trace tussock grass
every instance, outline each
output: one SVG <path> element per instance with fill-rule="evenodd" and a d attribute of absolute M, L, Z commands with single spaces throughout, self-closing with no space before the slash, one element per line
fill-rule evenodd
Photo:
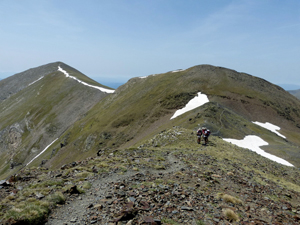
<path fill-rule="evenodd" d="M 165 158 L 162 156 L 157 156 L 156 159 L 158 161 L 165 161 Z"/>
<path fill-rule="evenodd" d="M 155 169 L 160 170 L 165 170 L 166 169 L 165 165 L 160 164 L 156 164 L 154 167 Z"/>
<path fill-rule="evenodd" d="M 48 187 L 59 186 L 63 186 L 63 180 L 59 179 L 61 180 L 47 180 L 43 182 L 39 182 L 31 185 L 29 186 L 31 189 L 40 188 Z"/>
<path fill-rule="evenodd" d="M 139 168 L 135 167 L 133 167 L 132 170 L 135 171 L 139 171 Z"/>
<path fill-rule="evenodd" d="M 95 165 L 98 167 L 101 168 L 108 168 L 109 166 L 107 162 L 101 162 Z"/>
<path fill-rule="evenodd" d="M 55 192 L 55 193 L 47 197 L 47 199 L 50 203 L 55 204 L 64 204 L 65 202 L 65 198 L 63 194 L 61 193 L 63 192 Z"/>
<path fill-rule="evenodd" d="M 4 214 L 4 219 L 13 219 L 13 220 L 21 222 L 23 224 L 40 224 L 45 218 L 45 217 L 49 212 L 48 206 L 49 206 L 47 202 L 43 201 L 31 201 L 33 202 L 25 203 L 27 204 L 22 203 L 13 207 Z"/>
<path fill-rule="evenodd" d="M 162 218 L 161 220 L 163 224 L 180 225 L 179 224 L 181 223 L 179 223 L 174 220 L 167 218 Z"/>
<path fill-rule="evenodd" d="M 235 204 L 242 204 L 242 201 L 239 199 L 230 195 L 221 193 L 218 193 L 217 196 L 217 198 L 221 198 L 222 199 L 226 202 L 232 203 Z"/>
<path fill-rule="evenodd" d="M 234 222 L 239 220 L 239 216 L 232 210 L 228 208 L 226 209 L 224 209 L 223 212 L 224 216 L 230 221 L 233 222 L 234 220 Z"/>
<path fill-rule="evenodd" d="M 93 176 L 94 174 L 90 172 L 88 172 L 84 171 L 86 172 L 81 172 L 76 174 L 75 176 L 79 178 L 84 178 Z"/>
<path fill-rule="evenodd" d="M 164 183 L 164 180 L 162 179 L 157 179 L 153 182 L 156 184 L 160 184 Z"/>
<path fill-rule="evenodd" d="M 92 186 L 93 185 L 89 182 L 84 182 L 82 186 L 83 189 L 90 189 Z"/>

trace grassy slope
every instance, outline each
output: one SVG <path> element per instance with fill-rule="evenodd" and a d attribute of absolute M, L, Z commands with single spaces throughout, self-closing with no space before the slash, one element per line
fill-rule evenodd
<path fill-rule="evenodd" d="M 290 93 L 299 99 L 300 99 L 300 89 L 296 90 L 289 91 Z"/>
<path fill-rule="evenodd" d="M 283 202 L 289 202 L 293 210 L 299 207 L 300 190 L 299 169 L 280 165 L 250 151 L 225 142 L 219 137 L 211 136 L 209 146 L 196 145 L 195 130 L 178 127 L 166 130 L 148 139 L 137 144 L 138 148 L 103 151 L 100 157 L 85 160 L 74 166 L 68 165 L 65 170 L 56 170 L 51 172 L 36 168 L 26 168 L 20 173 L 21 177 L 34 177 L 28 182 L 17 181 L 14 185 L 24 187 L 16 194 L 10 197 L 7 193 L 1 200 L 0 218 L 26 222 L 26 218 L 33 223 L 43 221 L 49 210 L 59 204 L 63 204 L 67 195 L 61 194 L 73 185 L 84 188 L 84 181 L 94 180 L 98 175 L 109 174 L 114 171 L 120 175 L 126 171 L 153 170 L 163 170 L 170 166 L 167 158 L 170 153 L 188 166 L 183 171 L 171 171 L 168 180 L 159 181 L 163 184 L 181 183 L 184 178 L 189 180 L 181 184 L 184 189 L 193 190 L 201 177 L 201 186 L 197 186 L 197 192 L 216 197 L 221 193 L 226 193 L 237 197 L 245 203 L 237 208 L 241 217 L 246 217 L 245 212 L 249 204 L 259 213 L 265 216 L 260 205 L 266 208 L 265 200 L 256 200 L 245 197 L 253 195 L 252 191 L 261 184 L 266 190 L 255 195 L 257 199 L 261 195 L 265 198 L 272 199 L 274 205 Z M 35 197 L 38 193 L 48 196 L 40 200 Z M 197 177 L 191 177 L 186 173 L 190 171 Z M 217 216 L 219 209 L 215 209 L 215 214 L 209 216 Z M 250 183 L 253 187 L 249 188 L 244 183 Z M 144 181 L 141 185 L 149 185 Z M 273 192 L 267 191 L 269 186 Z M 132 162 L 135 158 L 140 160 Z M 222 202 L 223 207 L 227 203 Z"/>
<path fill-rule="evenodd" d="M 94 155 L 97 150 L 105 148 L 118 148 L 122 146 L 129 147 L 141 139 L 177 124 L 192 129 L 205 125 L 211 129 L 213 133 L 224 137 L 235 138 L 242 138 L 246 135 L 255 134 L 268 141 L 270 145 L 266 150 L 290 161 L 299 167 L 299 138 L 297 124 L 300 124 L 299 120 L 300 106 L 298 100 L 286 92 L 281 88 L 261 79 L 245 74 L 223 68 L 204 65 L 194 67 L 184 71 L 174 73 L 170 72 L 165 74 L 153 75 L 143 79 L 139 78 L 134 78 L 122 86 L 113 94 L 99 102 L 85 117 L 75 123 L 73 127 L 64 133 L 68 136 L 68 145 L 58 151 L 57 157 L 52 158 L 49 163 L 54 168 L 89 155 Z M 169 119 L 176 110 L 181 108 L 198 93 L 199 92 L 207 94 L 211 102 L 171 121 Z M 283 134 L 288 134 L 289 138 L 287 142 L 279 138 L 275 135 L 251 123 L 251 121 L 270 122 L 282 127 Z M 50 156 L 50 150 L 45 154 L 45 158 Z M 64 135 L 59 141 L 65 140 Z"/>
<path fill-rule="evenodd" d="M 209 138 L 210 142 L 207 146 L 198 145 L 196 142 L 196 131 L 179 127 L 168 129 L 154 136 L 148 140 L 139 143 L 134 147 L 138 147 L 148 149 L 171 150 L 180 152 L 186 155 L 194 154 L 194 158 L 190 158 L 187 162 L 193 164 L 201 157 L 197 157 L 198 154 L 206 154 L 215 157 L 219 162 L 217 166 L 223 170 L 229 171 L 234 168 L 227 167 L 226 163 L 222 164 L 222 161 L 230 160 L 232 164 L 237 164 L 239 168 L 243 168 L 248 171 L 253 170 L 259 174 L 264 174 L 263 176 L 274 181 L 282 184 L 285 188 L 292 189 L 300 193 L 300 181 L 294 178 L 298 176 L 299 172 L 298 168 L 284 166 L 259 155 L 249 150 L 235 146 L 222 140 L 220 137 L 212 136 Z M 289 173 L 290 177 L 286 179 L 279 174 L 283 173 L 285 172 Z"/>
<path fill-rule="evenodd" d="M 96 89 L 85 86 L 72 79 L 64 77 L 66 76 L 58 71 L 46 75 L 43 79 L 23 89 L 1 103 L 1 108 L 5 109 L 1 112 L 0 123 L 1 129 L 7 129 L 14 124 L 19 124 L 22 131 L 22 135 L 19 145 L 14 146 L 10 143 L 9 134 L 5 135 L 2 144 L 0 174 L 4 177 L 15 172 L 20 166 L 12 170 L 8 170 L 11 161 L 18 163 L 26 164 L 33 157 L 37 154 L 62 133 L 92 106 L 99 100 L 107 95 Z M 64 64 L 61 64 L 61 67 L 68 71 L 71 75 L 83 80 L 95 86 L 95 82 L 79 72 Z"/>

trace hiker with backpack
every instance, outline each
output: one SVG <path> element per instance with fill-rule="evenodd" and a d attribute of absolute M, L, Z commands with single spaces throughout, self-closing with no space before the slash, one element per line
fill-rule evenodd
<path fill-rule="evenodd" d="M 203 139 L 205 143 L 204 144 L 205 146 L 208 142 L 208 138 L 211 132 L 205 127 L 201 127 L 203 128 L 199 128 L 197 131 L 197 143 L 200 144 L 201 142 L 201 136 L 203 136 Z"/>
<path fill-rule="evenodd" d="M 200 144 L 201 142 L 202 130 L 200 127 L 197 131 L 197 143 Z"/>
<path fill-rule="evenodd" d="M 211 132 L 210 131 L 210 130 L 205 127 L 202 128 L 202 133 L 205 144 L 206 146 L 208 142 L 208 138 Z"/>

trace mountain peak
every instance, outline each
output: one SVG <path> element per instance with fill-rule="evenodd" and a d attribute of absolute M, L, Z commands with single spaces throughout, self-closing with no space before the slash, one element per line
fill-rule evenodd
<path fill-rule="evenodd" d="M 0 153 L 2 157 L 6 158 L 6 163 L 0 164 L 0 176 L 6 175 L 12 173 L 21 167 L 26 165 L 31 160 L 42 152 L 45 147 L 61 136 L 63 132 L 88 111 L 103 98 L 115 91 L 100 84 L 86 76 L 77 70 L 61 62 L 55 62 L 30 69 L 12 76 L 0 82 L 0 106 L 2 109 L 0 116 L 0 149 Z M 10 163 L 10 168 L 6 166 L 4 166 Z"/>
<path fill-rule="evenodd" d="M 281 88 L 257 77 L 220 67 L 201 65 L 178 71 L 172 71 L 143 79 L 133 78 L 119 88 L 112 94 L 97 90 L 90 86 L 102 86 L 75 69 L 61 62 L 55 62 L 17 74 L 0 83 L 1 95 L 5 97 L 0 103 L 0 178 L 11 178 L 0 182 L 1 205 L 5 206 L 0 209 L 0 223 L 10 222 L 23 223 L 43 223 L 50 209 L 67 201 L 69 209 L 62 207 L 49 219 L 48 224 L 67 223 L 71 220 L 65 217 L 66 213 L 72 217 L 71 222 L 100 223 L 116 222 L 123 220 L 127 223 L 209 223 L 214 222 L 229 223 L 233 222 L 274 224 L 279 223 L 292 224 L 300 221 L 296 214 L 299 210 L 300 190 L 299 171 L 300 163 L 300 140 L 299 136 L 300 122 L 300 101 Z M 81 203 L 71 201 L 73 192 L 77 194 L 90 187 L 105 198 L 91 201 L 84 194 L 81 198 L 89 205 L 83 211 Z M 207 142 L 197 142 L 197 130 L 203 126 L 212 131 Z M 111 208 L 102 211 L 105 216 L 97 217 L 97 210 Z M 12 92 L 7 88 L 13 84 L 19 85 Z M 210 207 L 210 213 L 198 209 Z M 227 208 L 234 217 L 228 217 Z M 126 221 L 129 212 L 132 220 Z M 49 186 L 56 191 L 49 191 Z M 138 198 L 143 192 L 143 199 Z"/>

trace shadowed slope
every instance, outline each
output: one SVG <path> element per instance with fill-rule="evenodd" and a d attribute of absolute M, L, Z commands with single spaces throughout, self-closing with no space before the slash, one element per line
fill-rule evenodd
<path fill-rule="evenodd" d="M 296 90 L 292 90 L 288 92 L 290 93 L 299 99 L 300 99 L 300 89 Z"/>
<path fill-rule="evenodd" d="M 65 76 L 62 72 L 58 71 L 58 64 L 69 73 L 78 78 L 95 85 L 101 86 L 78 71 L 62 63 L 58 62 L 39 67 L 24 72 L 11 77 L 0 83 L 1 89 L 6 90 L 17 81 L 20 83 L 10 94 L 2 95 L 5 100 L 0 102 L 0 106 L 2 110 L 0 116 L 0 155 L 1 153 L 0 174 L 3 176 L 8 173 L 12 173 L 27 163 L 55 139 L 59 137 L 66 129 L 81 117 L 95 104 L 108 94 L 96 89 L 83 85 L 76 81 Z"/>

